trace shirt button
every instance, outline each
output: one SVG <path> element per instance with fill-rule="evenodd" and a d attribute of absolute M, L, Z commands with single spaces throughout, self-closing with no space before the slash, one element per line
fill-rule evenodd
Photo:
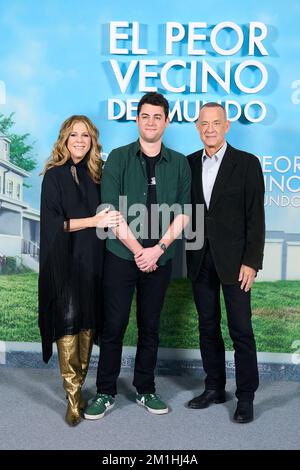
<path fill-rule="evenodd" d="M 144 196 L 146 196 L 146 193 L 143 193 Z"/>

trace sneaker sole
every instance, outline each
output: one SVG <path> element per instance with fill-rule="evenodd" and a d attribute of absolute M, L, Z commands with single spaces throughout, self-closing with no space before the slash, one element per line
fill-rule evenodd
<path fill-rule="evenodd" d="M 146 410 L 152 414 L 160 415 L 162 414 L 166 414 L 170 411 L 169 410 L 168 408 L 160 410 L 155 410 L 151 408 L 148 407 L 140 401 L 136 399 L 136 403 L 141 406 L 145 408 L 146 408 Z"/>
<path fill-rule="evenodd" d="M 108 406 L 104 412 L 100 414 L 96 415 L 84 414 L 84 418 L 88 420 L 95 420 L 103 418 L 107 411 L 108 411 L 114 407 L 114 402 L 112 405 Z"/>

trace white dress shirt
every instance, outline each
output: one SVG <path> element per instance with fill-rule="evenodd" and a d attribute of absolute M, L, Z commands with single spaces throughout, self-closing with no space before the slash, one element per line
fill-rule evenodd
<path fill-rule="evenodd" d="M 227 148 L 227 143 L 226 140 L 224 144 L 218 151 L 218 152 L 210 157 L 206 153 L 204 148 L 202 158 L 202 177 L 203 193 L 207 208 L 209 208 L 210 201 L 213 189 L 214 184 L 219 170 L 223 157 Z"/>

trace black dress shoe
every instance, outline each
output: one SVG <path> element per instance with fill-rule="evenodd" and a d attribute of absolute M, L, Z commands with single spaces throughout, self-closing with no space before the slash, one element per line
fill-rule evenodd
<path fill-rule="evenodd" d="M 234 421 L 238 423 L 248 423 L 252 421 L 253 421 L 253 402 L 251 401 L 238 401 L 236 410 L 233 417 Z"/>
<path fill-rule="evenodd" d="M 217 404 L 224 403 L 226 400 L 225 391 L 205 390 L 202 394 L 196 397 L 190 401 L 188 403 L 188 407 L 194 409 L 202 409 L 206 408 L 211 404 Z"/>

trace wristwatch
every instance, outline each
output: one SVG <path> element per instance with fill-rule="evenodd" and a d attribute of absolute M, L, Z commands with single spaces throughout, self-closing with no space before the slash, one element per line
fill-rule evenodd
<path fill-rule="evenodd" d="M 158 242 L 158 246 L 163 250 L 164 253 L 167 249 L 167 247 L 164 243 Z"/>

